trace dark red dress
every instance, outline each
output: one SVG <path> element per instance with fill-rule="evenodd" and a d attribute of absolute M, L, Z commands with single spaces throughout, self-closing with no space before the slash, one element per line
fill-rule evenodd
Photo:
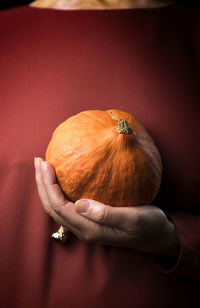
<path fill-rule="evenodd" d="M 65 11 L 33 8 L 24 6 L 0 12 L 0 104 L 1 108 L 0 135 L 0 277 L 0 306 L 4 308 L 117 308 L 121 307 L 148 308 L 200 307 L 199 283 L 200 271 L 200 211 L 199 191 L 200 187 L 199 112 L 200 85 L 199 80 L 200 67 L 199 10 L 185 8 L 178 5 L 174 5 L 164 8 L 144 9 L 77 11 Z M 84 243 L 73 237 L 65 247 L 50 239 L 51 232 L 58 229 L 42 208 L 35 183 L 33 161 L 34 156 L 44 156 L 45 150 L 53 131 L 57 125 L 68 117 L 83 110 L 92 109 L 105 109 L 116 108 L 132 113 L 147 129 L 155 141 L 161 152 L 164 169 L 161 189 L 153 204 L 163 209 L 175 223 L 181 243 L 181 253 L 175 265 L 168 266 L 168 260 L 159 260 L 163 264 L 158 266 L 158 261 L 154 256 L 123 248 L 107 247 Z"/>

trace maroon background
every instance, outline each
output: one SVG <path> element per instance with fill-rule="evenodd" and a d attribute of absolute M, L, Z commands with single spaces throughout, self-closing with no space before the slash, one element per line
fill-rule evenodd
<path fill-rule="evenodd" d="M 1 146 L 0 157 L 0 185 L 1 189 L 0 216 L 0 306 L 5 307 L 26 307 L 31 308 L 46 307 L 89 308 L 116 307 L 154 308 L 195 307 L 200 306 L 199 290 L 200 256 L 199 172 L 200 168 L 199 133 L 199 74 L 200 54 L 199 31 L 199 11 L 186 8 L 177 5 L 159 9 L 142 10 L 80 11 L 63 11 L 22 7 L 0 12 L 0 94 L 1 110 L 0 133 Z M 144 124 L 161 151 L 164 169 L 161 189 L 153 204 L 164 209 L 174 222 L 181 242 L 181 252 L 176 264 L 167 270 L 167 260 L 162 259 L 163 267 L 158 267 L 154 256 L 122 248 L 100 246 L 81 242 L 73 236 L 66 246 L 59 245 L 50 239 L 51 232 L 58 228 L 43 210 L 38 196 L 34 177 L 33 156 L 44 156 L 45 150 L 53 131 L 57 125 L 71 115 L 86 109 L 108 109 L 118 108 L 131 113 Z"/>

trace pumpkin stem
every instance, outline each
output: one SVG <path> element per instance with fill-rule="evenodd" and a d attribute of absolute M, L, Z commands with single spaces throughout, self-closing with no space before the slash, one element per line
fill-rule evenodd
<path fill-rule="evenodd" d="M 115 130 L 120 134 L 127 134 L 127 135 L 131 133 L 132 131 L 132 130 L 127 121 L 120 119 L 116 118 L 111 111 L 110 114 L 113 119 L 114 120 L 118 122 L 120 122 L 120 124 L 116 126 L 115 125 Z"/>

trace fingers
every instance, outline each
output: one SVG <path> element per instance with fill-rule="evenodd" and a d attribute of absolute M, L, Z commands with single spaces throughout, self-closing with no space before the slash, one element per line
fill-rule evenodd
<path fill-rule="evenodd" d="M 57 203 L 59 206 L 62 205 L 66 204 L 68 201 L 65 197 L 60 187 L 57 183 L 56 179 L 56 175 L 54 170 L 53 168 L 48 162 L 44 161 L 43 161 L 41 165 L 42 165 L 43 181 L 46 191 L 50 204 L 54 204 L 56 207 Z"/>
<path fill-rule="evenodd" d="M 78 214 L 75 208 L 73 203 L 68 201 L 56 181 L 56 177 L 55 172 L 53 168 L 49 163 L 44 161 L 40 157 L 35 160 L 36 173 L 35 178 L 36 176 L 36 181 L 39 195 L 43 206 L 46 212 L 60 225 L 64 226 L 71 231 L 78 237 L 82 237 L 82 232 L 88 228 L 95 228 L 94 223 L 85 218 Z"/>
<path fill-rule="evenodd" d="M 87 199 L 79 199 L 75 204 L 76 210 L 82 215 L 95 222 L 105 225 L 121 228 L 121 229 L 129 231 L 130 230 L 128 229 L 133 230 L 133 226 L 137 223 L 138 223 L 139 217 L 139 212 L 137 207 L 114 207 L 107 205 L 101 203 L 93 200 Z"/>
<path fill-rule="evenodd" d="M 115 208 L 93 200 L 85 199 L 78 200 L 75 205 L 67 200 L 56 180 L 56 175 L 53 167 L 49 163 L 42 160 L 41 158 L 37 158 L 35 162 L 36 172 L 36 181 L 39 194 L 42 204 L 46 212 L 53 218 L 56 223 L 65 227 L 75 234 L 79 239 L 91 242 L 95 242 L 101 244 L 118 245 L 123 246 L 127 238 L 127 232 L 134 229 L 133 227 L 136 223 L 138 219 L 138 213 L 137 208 L 132 207 Z"/>
<path fill-rule="evenodd" d="M 161 210 L 153 206 L 125 207 L 112 207 L 90 199 L 81 199 L 77 201 L 75 205 L 67 200 L 56 180 L 56 175 L 53 167 L 39 157 L 35 162 L 36 170 L 36 181 L 39 194 L 41 200 L 44 208 L 49 215 L 60 225 L 64 226 L 76 235 L 79 239 L 95 243 L 101 244 L 127 247 L 142 251 L 153 253 L 162 253 L 170 249 L 166 244 L 163 249 L 163 238 L 167 237 L 167 242 L 172 241 L 173 233 L 168 231 L 169 227 L 166 228 L 166 217 Z"/>
<path fill-rule="evenodd" d="M 40 158 L 35 158 L 35 176 L 38 192 L 43 206 L 45 210 L 58 224 L 62 225 L 65 221 L 60 216 L 56 214 L 54 210 L 52 209 L 49 196 L 49 190 L 53 189 L 52 190 L 53 194 L 55 191 L 56 195 L 56 196 L 60 197 L 63 205 L 64 198 L 65 197 L 60 195 L 62 192 L 59 186 L 56 182 L 56 178 L 55 173 L 53 169 L 50 165 L 47 167 L 45 162 Z M 47 188 L 49 184 L 50 188 L 48 190 Z M 44 177 L 45 170 L 46 172 L 45 176 Z M 51 198 L 55 200 L 55 197 Z M 46 165 L 43 167 L 44 163 Z M 58 186 L 56 189 L 56 185 Z"/>

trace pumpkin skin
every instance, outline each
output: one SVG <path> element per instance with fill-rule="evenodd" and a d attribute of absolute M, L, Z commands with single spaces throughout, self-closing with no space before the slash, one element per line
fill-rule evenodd
<path fill-rule="evenodd" d="M 58 126 L 55 130 L 46 151 L 46 159 L 55 169 L 58 181 L 68 200 L 74 202 L 80 199 L 86 198 L 95 200 L 111 206 L 135 206 L 148 204 L 152 202 L 159 190 L 161 181 L 162 169 L 162 164 L 160 154 L 154 142 L 146 130 L 131 114 L 118 110 L 109 110 L 105 111 L 97 110 L 87 110 L 79 113 L 69 118 Z M 123 119 L 128 123 L 131 130 L 128 134 L 116 132 L 117 123 L 116 119 Z"/>

